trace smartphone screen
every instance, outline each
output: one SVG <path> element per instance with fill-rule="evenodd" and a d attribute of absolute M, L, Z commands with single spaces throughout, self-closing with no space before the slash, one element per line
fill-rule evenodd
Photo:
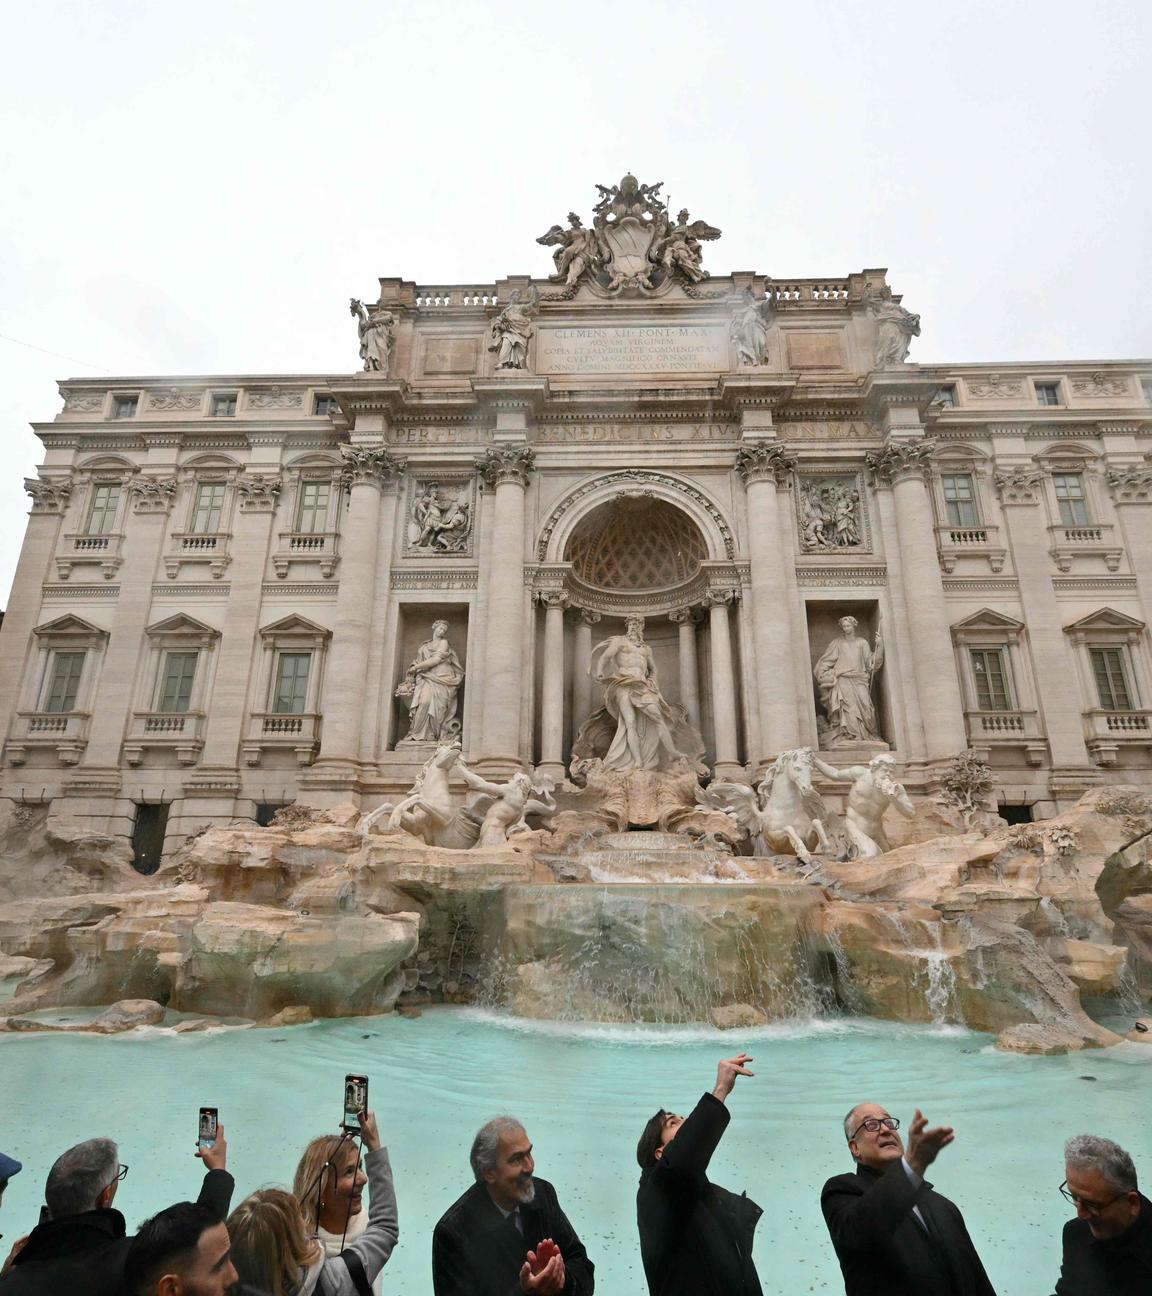
<path fill-rule="evenodd" d="M 217 1135 L 218 1117 L 218 1109 L 211 1107 L 200 1107 L 199 1112 L 198 1146 L 202 1148 L 212 1148 L 215 1144 Z"/>
<path fill-rule="evenodd" d="M 344 1112 L 342 1126 L 345 1130 L 358 1131 L 360 1127 L 359 1116 L 360 1112 L 366 1110 L 368 1101 L 368 1077 L 363 1075 L 346 1075 L 344 1085 Z"/>

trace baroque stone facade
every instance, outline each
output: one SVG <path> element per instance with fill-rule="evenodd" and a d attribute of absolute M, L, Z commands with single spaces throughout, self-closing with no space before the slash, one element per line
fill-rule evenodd
<path fill-rule="evenodd" d="M 286 802 L 381 804 L 412 785 L 432 750 L 414 738 L 440 721 L 412 721 L 410 668 L 437 632 L 455 653 L 451 720 L 469 764 L 493 779 L 527 767 L 558 781 L 568 774 L 575 737 L 602 701 L 587 673 L 593 649 L 641 615 L 662 698 L 704 738 L 706 766 L 719 779 L 750 782 L 786 749 L 825 748 L 839 767 L 889 749 L 914 800 L 934 790 L 948 758 L 970 746 L 992 763 L 999 802 L 1047 817 L 1112 775 L 1152 786 L 1152 362 L 923 366 L 905 358 L 921 326 L 875 269 L 818 281 L 707 273 L 702 261 L 721 231 L 664 209 L 659 188 L 629 178 L 602 191 L 587 228 L 578 216 L 536 240 L 554 249 L 555 269 L 479 285 L 428 286 L 382 277 L 376 302 L 352 301 L 348 373 L 62 381 L 63 409 L 36 429 L 45 451 L 0 647 L 3 797 L 49 803 L 51 816 L 83 816 L 123 839 L 150 822 L 172 845 L 205 824 L 250 819 Z M 847 617 L 856 623 L 866 679 L 813 674 Z M 850 685 L 878 735 L 853 752 L 828 717 Z"/>

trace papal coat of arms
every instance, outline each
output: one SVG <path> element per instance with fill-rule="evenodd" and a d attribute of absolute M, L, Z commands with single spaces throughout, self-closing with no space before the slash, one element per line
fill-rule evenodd
<path fill-rule="evenodd" d="M 720 238 L 721 231 L 701 220 L 690 221 L 687 209 L 681 210 L 673 222 L 666 204 L 659 196 L 663 181 L 653 185 L 641 184 L 629 173 L 614 187 L 597 186 L 601 200 L 594 206 L 592 228 L 586 228 L 577 213 L 569 213 L 567 230 L 556 224 L 536 241 L 553 249 L 556 271 L 550 278 L 571 288 L 583 281 L 591 282 L 607 293 L 652 292 L 675 277 L 696 285 L 709 276 L 702 268 L 701 242 Z"/>

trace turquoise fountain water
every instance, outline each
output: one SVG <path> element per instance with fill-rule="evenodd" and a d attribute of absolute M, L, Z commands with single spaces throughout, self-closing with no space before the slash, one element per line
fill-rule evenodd
<path fill-rule="evenodd" d="M 634 1220 L 635 1142 L 645 1119 L 661 1104 L 685 1112 L 712 1082 L 716 1059 L 746 1046 L 755 1056 L 756 1079 L 740 1082 L 730 1102 L 735 1119 L 712 1165 L 716 1181 L 747 1191 L 766 1209 L 755 1251 L 766 1294 L 843 1291 L 817 1202 L 824 1178 L 848 1167 L 839 1122 L 853 1101 L 875 1097 L 907 1122 L 918 1103 L 932 1120 L 953 1122 L 959 1135 L 931 1175 L 938 1188 L 959 1202 L 1000 1296 L 1034 1296 L 1055 1286 L 1066 1205 L 1058 1194 L 1063 1138 L 1087 1130 L 1116 1138 L 1130 1149 L 1145 1177 L 1152 1179 L 1152 1128 L 1147 1119 L 1152 1047 L 1137 1045 L 1050 1059 L 996 1053 L 989 1038 L 956 1028 L 917 1028 L 864 1021 L 813 1020 L 734 1034 L 703 1028 L 596 1027 L 519 1021 L 476 1010 L 438 1009 L 415 1021 L 392 1017 L 329 1021 L 289 1030 L 240 1030 L 181 1035 L 147 1031 L 119 1037 L 0 1035 L 4 1122 L 2 1147 L 27 1163 L 0 1207 L 0 1225 L 10 1239 L 34 1221 L 49 1163 L 65 1146 L 99 1133 L 116 1137 L 130 1172 L 116 1200 L 133 1228 L 152 1209 L 197 1191 L 199 1165 L 192 1157 L 197 1106 L 217 1105 L 227 1129 L 238 1196 L 266 1183 L 289 1184 L 299 1150 L 311 1136 L 336 1128 L 344 1072 L 363 1070 L 371 1076 L 371 1097 L 392 1155 L 400 1204 L 401 1241 L 386 1271 L 385 1290 L 396 1296 L 430 1296 L 430 1232 L 440 1214 L 468 1184 L 467 1149 L 474 1130 L 489 1116 L 508 1110 L 523 1119 L 536 1146 L 538 1174 L 552 1181 L 596 1264 L 600 1296 L 643 1296 Z"/>

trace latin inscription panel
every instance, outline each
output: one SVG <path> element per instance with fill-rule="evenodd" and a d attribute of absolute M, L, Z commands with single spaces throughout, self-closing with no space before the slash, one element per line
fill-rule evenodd
<path fill-rule="evenodd" d="M 535 372 L 542 374 L 576 374 L 726 371 L 730 364 L 727 325 L 653 326 L 642 325 L 556 328 L 538 328 L 536 341 Z"/>

